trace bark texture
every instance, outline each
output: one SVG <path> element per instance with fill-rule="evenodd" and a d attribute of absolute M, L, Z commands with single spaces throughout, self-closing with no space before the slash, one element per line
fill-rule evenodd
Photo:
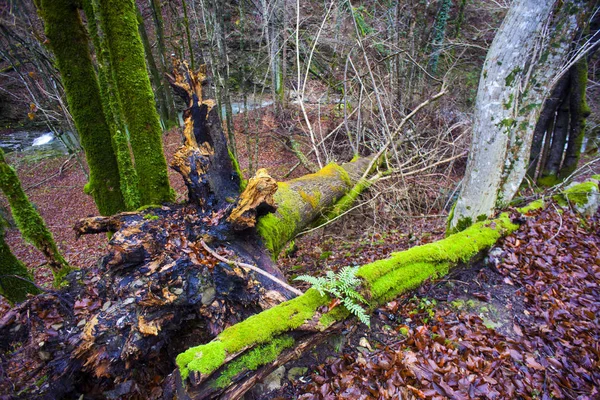
<path fill-rule="evenodd" d="M 129 130 L 131 146 L 134 158 L 135 168 L 139 178 L 139 191 L 142 205 L 158 204 L 169 201 L 174 197 L 168 181 L 166 161 L 163 152 L 161 135 L 162 131 L 158 114 L 156 110 L 154 97 L 146 67 L 144 49 L 139 35 L 135 4 L 132 0 L 99 0 L 99 7 L 102 29 L 106 37 L 112 67 L 122 110 Z"/>
<path fill-rule="evenodd" d="M 37 5 L 45 25 L 45 32 L 49 40 L 49 45 L 56 57 L 57 64 L 67 97 L 67 102 L 82 143 L 90 170 L 90 179 L 86 187 L 87 193 L 91 194 L 101 214 L 110 215 L 125 209 L 125 204 L 120 188 L 120 180 L 117 160 L 111 146 L 111 133 L 105 116 L 98 83 L 90 54 L 87 34 L 80 17 L 77 2 L 70 0 L 38 0 Z"/>
<path fill-rule="evenodd" d="M 571 1 L 560 3 L 543 0 L 516 0 L 512 4 L 488 52 L 481 76 L 477 95 L 472 144 L 463 186 L 449 221 L 449 231 L 463 229 L 478 220 L 487 218 L 497 206 L 507 204 L 516 193 L 525 175 L 528 164 L 533 134 L 543 103 L 565 63 L 569 54 L 573 37 L 579 30 L 579 21 L 584 21 L 590 7 L 589 2 Z"/>

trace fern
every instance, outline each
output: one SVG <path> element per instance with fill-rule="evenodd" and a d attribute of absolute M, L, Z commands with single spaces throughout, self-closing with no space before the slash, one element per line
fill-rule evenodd
<path fill-rule="evenodd" d="M 346 266 L 336 273 L 328 270 L 325 277 L 315 277 L 308 275 L 301 275 L 295 278 L 295 280 L 300 280 L 308 283 L 322 295 L 329 295 L 340 300 L 347 310 L 358 318 L 361 322 L 370 327 L 370 318 L 363 305 L 367 306 L 369 305 L 365 298 L 356 290 L 361 283 L 361 280 L 355 276 L 360 267 L 354 267 Z"/>

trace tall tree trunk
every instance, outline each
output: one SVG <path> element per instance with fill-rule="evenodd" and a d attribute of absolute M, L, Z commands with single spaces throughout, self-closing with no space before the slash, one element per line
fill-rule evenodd
<path fill-rule="evenodd" d="M 166 128 L 168 125 L 170 116 L 169 115 L 169 110 L 166 95 L 166 90 L 163 84 L 163 80 L 155 62 L 148 36 L 142 15 L 138 7 L 136 5 L 136 13 L 138 24 L 138 28 L 142 42 L 150 75 L 155 91 L 155 95 L 157 100 L 157 104 L 161 119 Z"/>
<path fill-rule="evenodd" d="M 173 198 L 173 192 L 169 184 L 166 161 L 163 153 L 162 138 L 162 131 L 146 66 L 143 47 L 138 30 L 134 0 L 99 0 L 102 29 L 106 36 L 111 62 L 122 110 L 129 130 L 131 146 L 134 156 L 135 168 L 139 178 L 139 191 L 142 205 L 157 204 L 169 201 Z"/>
<path fill-rule="evenodd" d="M 165 76 L 168 71 L 170 71 L 170 58 L 166 50 L 164 34 L 164 25 L 160 0 L 148 0 L 152 15 L 155 27 L 155 31 L 157 44 L 159 65 L 165 91 L 166 103 L 168 107 L 169 124 L 177 123 L 177 114 L 172 93 L 169 89 L 169 83 Z"/>
<path fill-rule="evenodd" d="M 529 160 L 529 166 L 527 172 L 527 176 L 531 179 L 535 181 L 536 177 L 536 171 L 539 164 L 541 172 L 545 164 L 540 163 L 542 145 L 546 137 L 547 142 L 551 140 L 556 113 L 561 101 L 569 91 L 569 78 L 570 74 L 565 74 L 559 81 L 549 97 L 545 101 L 534 131 Z"/>
<path fill-rule="evenodd" d="M 561 164 L 567 138 L 569 132 L 570 110 L 570 104 L 569 97 L 566 96 L 559 107 L 556 118 L 552 135 L 552 142 L 549 151 L 548 156 L 539 180 L 540 185 L 551 186 L 555 184 L 559 181 L 558 174 Z"/>
<path fill-rule="evenodd" d="M 137 209 L 140 205 L 140 199 L 138 186 L 139 182 L 133 163 L 125 126 L 117 95 L 105 39 L 101 37 L 98 27 L 98 9 L 97 0 L 83 0 L 83 6 L 88 22 L 88 27 L 96 53 L 98 64 L 98 75 L 99 87 L 102 100 L 103 110 L 111 133 L 113 150 L 116 156 L 120 178 L 120 188 L 127 211 Z"/>
<path fill-rule="evenodd" d="M 586 99 L 586 92 L 588 77 L 588 66 L 587 57 L 584 56 L 570 69 L 570 93 L 569 97 L 570 109 L 570 124 L 568 142 L 563 163 L 559 175 L 560 179 L 564 179 L 571 175 L 576 169 L 580 158 L 581 149 L 585 132 L 585 121 L 590 113 L 590 109 L 587 104 Z"/>
<path fill-rule="evenodd" d="M 579 30 L 578 21 L 586 21 L 591 4 L 583 1 L 568 1 L 560 4 L 547 0 L 516 0 L 512 4 L 488 52 L 484 65 L 477 95 L 472 144 L 463 185 L 449 221 L 449 230 L 462 229 L 477 220 L 486 218 L 494 212 L 495 207 L 507 204 L 516 193 L 526 173 L 533 134 L 544 101 L 567 61 L 573 37 Z"/>
<path fill-rule="evenodd" d="M 117 161 L 111 145 L 111 133 L 103 109 L 100 91 L 89 51 L 88 38 L 75 2 L 71 0 L 39 0 L 37 4 L 45 24 L 45 31 L 49 41 L 49 45 L 54 52 L 67 97 L 67 101 L 83 146 L 90 171 L 90 179 L 86 187 L 86 192 L 92 195 L 101 214 L 110 215 L 125 209 L 125 204 L 120 188 L 120 179 Z"/>

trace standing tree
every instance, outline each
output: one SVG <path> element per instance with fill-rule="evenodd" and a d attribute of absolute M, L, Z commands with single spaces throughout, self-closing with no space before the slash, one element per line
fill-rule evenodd
<path fill-rule="evenodd" d="M 166 161 L 163 152 L 161 135 L 162 131 L 146 66 L 144 48 L 138 30 L 138 22 L 134 0 L 99 0 L 101 28 L 105 35 L 118 95 L 123 114 L 130 133 L 131 148 L 134 156 L 135 168 L 139 178 L 139 191 L 142 204 L 158 204 L 173 199 L 173 193 L 168 180 Z"/>
<path fill-rule="evenodd" d="M 571 44 L 594 3 L 576 0 L 561 2 L 545 0 L 516 0 L 512 4 L 490 48 L 484 64 L 477 95 L 471 150 L 462 189 L 449 220 L 449 231 L 461 230 L 478 220 L 485 219 L 492 214 L 495 208 L 508 203 L 516 193 L 526 173 L 534 130 L 545 99 L 562 74 L 568 71 L 567 63 L 574 57 L 578 58 L 582 56 L 581 52 L 573 54 Z"/>
<path fill-rule="evenodd" d="M 81 139 L 90 171 L 90 178 L 85 190 L 92 195 L 101 214 L 110 215 L 125 210 L 125 205 L 120 188 L 119 171 L 116 158 L 111 145 L 111 133 L 103 109 L 99 86 L 90 54 L 87 33 L 80 17 L 77 2 L 70 0 L 39 0 L 36 4 L 45 23 L 45 30 L 49 45 L 55 55 L 57 63 L 66 92 L 68 105 Z"/>
<path fill-rule="evenodd" d="M 17 259 L 11 251 L 4 239 L 5 235 L 5 219 L 0 215 L 0 260 L 3 260 L 0 264 L 0 295 L 6 298 L 9 302 L 14 303 L 22 301 L 26 299 L 27 294 L 35 294 L 39 293 L 39 289 L 33 284 L 33 278 L 23 263 Z"/>

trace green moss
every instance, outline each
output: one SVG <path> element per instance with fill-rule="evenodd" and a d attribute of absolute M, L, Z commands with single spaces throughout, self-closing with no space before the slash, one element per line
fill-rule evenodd
<path fill-rule="evenodd" d="M 160 217 L 156 215 L 152 214 L 145 214 L 143 218 L 147 220 L 158 220 Z"/>
<path fill-rule="evenodd" d="M 565 206 L 569 204 L 573 204 L 580 207 L 583 207 L 587 205 L 590 199 L 590 195 L 593 193 L 598 193 L 599 189 L 597 182 L 588 181 L 583 183 L 577 184 L 566 189 L 561 193 L 553 197 L 561 206 Z"/>
<path fill-rule="evenodd" d="M 364 278 L 370 284 L 374 284 L 378 279 L 394 270 L 410 264 L 427 262 L 440 263 L 450 262 L 454 263 L 465 262 L 478 253 L 494 244 L 500 237 L 517 229 L 518 225 L 512 223 L 507 214 L 503 214 L 498 218 L 491 221 L 478 222 L 466 229 L 437 242 L 415 247 L 399 253 L 393 253 L 391 257 L 385 260 L 380 260 L 360 268 L 357 276 Z"/>
<path fill-rule="evenodd" d="M 279 253 L 288 241 L 294 238 L 297 232 L 297 227 L 301 219 L 299 210 L 303 207 L 304 201 L 298 192 L 292 190 L 288 184 L 284 182 L 278 182 L 278 189 L 274 196 L 275 201 L 278 206 L 277 212 L 272 214 L 267 214 L 259 219 L 257 225 L 257 231 L 263 239 L 265 246 L 271 253 L 275 259 Z"/>
<path fill-rule="evenodd" d="M 100 22 L 106 41 L 121 108 L 130 134 L 131 149 L 134 155 L 135 167 L 139 180 L 139 189 L 141 204 L 161 203 L 173 200 L 173 192 L 169 184 L 166 161 L 163 152 L 160 121 L 155 105 L 155 101 L 146 66 L 144 50 L 138 30 L 137 17 L 133 0 L 99 0 Z"/>
<path fill-rule="evenodd" d="M 109 215 L 125 210 L 125 204 L 120 188 L 120 180 L 117 161 L 111 146 L 111 135 L 103 109 L 99 87 L 89 49 L 88 37 L 80 17 L 76 2 L 71 0 L 38 0 L 37 4 L 45 25 L 45 33 L 49 40 L 49 45 L 56 57 L 56 61 L 66 93 L 68 105 L 83 146 L 90 171 L 89 191 L 102 215 Z"/>
<path fill-rule="evenodd" d="M 222 342 L 217 340 L 218 341 L 212 341 L 204 345 L 197 346 L 189 349 L 183 353 L 179 354 L 176 358 L 176 362 L 180 370 L 181 376 L 185 380 L 189 374 L 190 371 L 196 371 L 205 374 L 209 374 L 213 372 L 221 366 L 225 360 L 226 356 L 225 346 Z"/>
<path fill-rule="evenodd" d="M 302 198 L 305 202 L 310 204 L 314 209 L 318 208 L 321 195 L 321 193 L 317 191 L 313 192 L 313 194 L 306 193 L 304 190 L 299 190 L 299 193 Z"/>
<path fill-rule="evenodd" d="M 305 294 L 266 310 L 224 330 L 216 339 L 206 344 L 191 348 L 177 356 L 176 361 L 183 379 L 189 375 L 189 370 L 198 371 L 204 374 L 210 374 L 220 367 L 228 354 L 236 353 L 254 345 L 269 343 L 276 337 L 286 332 L 297 328 L 307 320 L 312 318 L 317 308 L 327 304 L 329 298 L 321 295 L 315 290 L 309 289 Z"/>
<path fill-rule="evenodd" d="M 230 149 L 228 149 L 228 154 L 232 163 L 233 169 L 235 173 L 239 176 L 240 182 L 240 191 L 242 191 L 246 188 L 247 182 L 246 178 L 245 180 L 239 164 L 239 163 L 237 159 Z"/>
<path fill-rule="evenodd" d="M 519 208 L 517 208 L 517 211 L 522 214 L 526 214 L 530 212 L 544 207 L 544 201 L 543 199 L 539 199 L 530 203 L 523 207 Z"/>
<path fill-rule="evenodd" d="M 560 183 L 561 180 L 555 175 L 544 175 L 537 180 L 538 185 L 544 187 L 550 187 L 554 186 L 559 183 Z"/>
<path fill-rule="evenodd" d="M 295 341 L 290 335 L 284 335 L 274 339 L 268 344 L 254 348 L 229 365 L 227 367 L 215 381 L 214 386 L 219 388 L 223 388 L 229 385 L 234 377 L 245 371 L 253 371 L 264 365 L 274 361 L 282 351 L 293 346 Z"/>
<path fill-rule="evenodd" d="M 360 180 L 354 187 L 338 200 L 330 210 L 321 218 L 313 225 L 318 226 L 328 221 L 333 219 L 342 214 L 350 209 L 362 192 L 369 188 L 371 186 L 371 182 L 367 180 Z"/>
<path fill-rule="evenodd" d="M 517 76 L 522 70 L 520 67 L 516 67 L 509 73 L 505 79 L 505 85 L 507 86 L 511 86 L 516 78 Z"/>

